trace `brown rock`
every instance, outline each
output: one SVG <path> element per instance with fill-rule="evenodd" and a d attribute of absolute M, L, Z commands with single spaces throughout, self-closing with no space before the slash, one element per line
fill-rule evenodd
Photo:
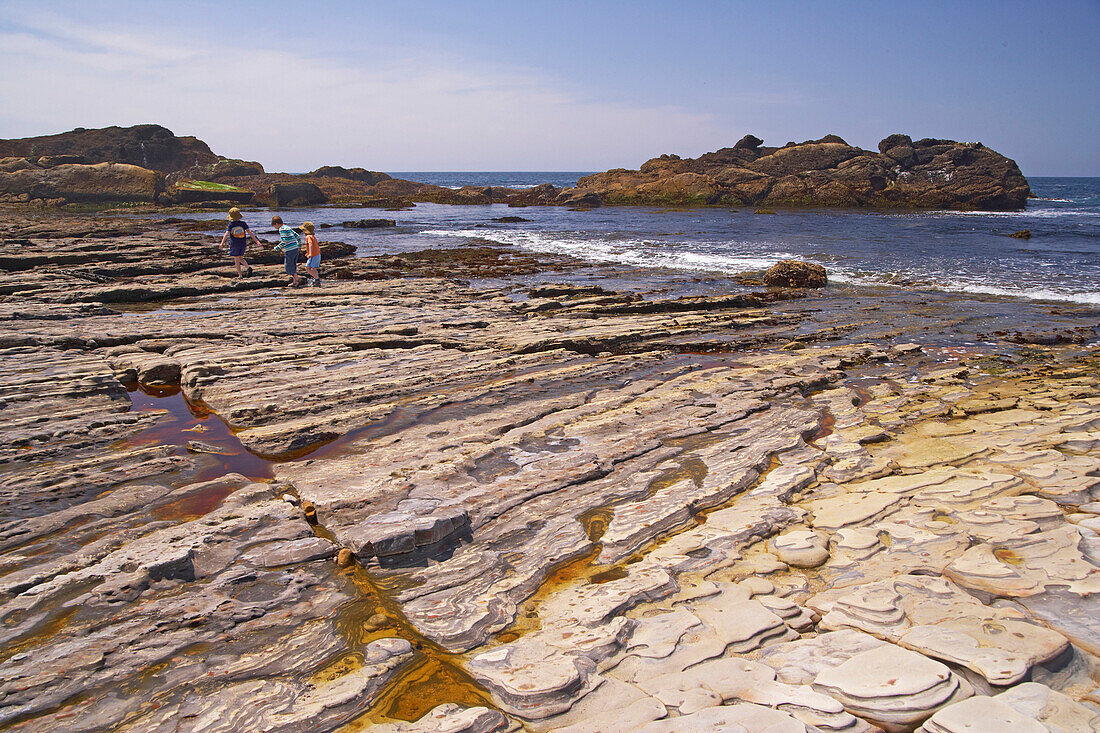
<path fill-rule="evenodd" d="M 289 182 L 285 183 L 276 183 L 272 184 L 270 192 L 276 206 L 297 205 L 308 205 L 325 203 L 327 198 L 320 188 L 313 183 L 301 182 Z"/>
<path fill-rule="evenodd" d="M 37 157 L 77 156 L 90 163 L 123 163 L 168 172 L 199 164 L 214 163 L 219 159 L 204 142 L 193 137 L 178 137 L 161 125 L 145 124 L 125 128 L 116 126 L 97 129 L 77 128 L 66 133 L 18 139 L 0 140 L 0 157 L 9 156 Z"/>
<path fill-rule="evenodd" d="M 793 260 L 784 260 L 771 267 L 764 275 L 764 283 L 769 286 L 778 287 L 796 287 L 805 288 L 809 287 L 818 288 L 825 287 L 827 283 L 826 271 L 821 265 Z"/>
<path fill-rule="evenodd" d="M 27 195 L 28 199 L 38 198 L 93 202 L 104 201 L 152 202 L 163 188 L 163 178 L 160 173 L 133 165 L 109 163 L 100 163 L 93 165 L 81 165 L 65 164 L 46 169 L 31 168 L 0 174 L 0 193 Z"/>
<path fill-rule="evenodd" d="M 605 204 L 707 204 L 720 203 L 758 205 L 1013 210 L 1023 207 L 1031 190 L 1015 163 L 978 143 L 960 143 L 948 140 L 925 139 L 914 142 L 906 135 L 893 135 L 881 141 L 879 154 L 851 146 L 834 134 L 815 140 L 788 144 L 781 148 L 759 147 L 759 139 L 748 136 L 732 148 L 724 148 L 689 160 L 668 154 L 647 161 L 637 170 L 615 169 L 581 178 L 577 186 L 595 192 Z"/>
<path fill-rule="evenodd" d="M 1013 233 L 1007 236 L 1013 238 L 1029 240 L 1032 237 L 1030 229 L 1025 229 Z"/>

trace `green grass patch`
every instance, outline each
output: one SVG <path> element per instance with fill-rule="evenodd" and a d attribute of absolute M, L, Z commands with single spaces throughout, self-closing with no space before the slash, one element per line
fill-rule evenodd
<path fill-rule="evenodd" d="M 179 189 L 224 192 L 246 192 L 247 190 L 242 188 L 230 185 L 206 181 L 184 179 L 176 182 L 175 187 Z"/>

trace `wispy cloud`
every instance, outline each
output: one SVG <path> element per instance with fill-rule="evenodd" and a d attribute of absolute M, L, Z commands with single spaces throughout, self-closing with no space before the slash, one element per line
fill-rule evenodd
<path fill-rule="evenodd" d="M 596 168 L 638 163 L 657 151 L 695 152 L 714 147 L 733 132 L 712 117 L 663 106 L 635 106 L 588 100 L 586 90 L 535 70 L 502 67 L 428 51 L 395 59 L 381 46 L 369 61 L 352 64 L 320 55 L 249 45 L 247 39 L 222 42 L 174 38 L 171 31 L 73 22 L 39 12 L 8 10 L 0 27 L 0 65 L 7 70 L 0 78 L 0 136 L 38 134 L 81 126 L 161 122 L 180 134 L 194 134 L 208 141 L 216 152 L 259 160 L 271 169 L 302 170 L 333 162 L 393 170 L 444 169 Z"/>

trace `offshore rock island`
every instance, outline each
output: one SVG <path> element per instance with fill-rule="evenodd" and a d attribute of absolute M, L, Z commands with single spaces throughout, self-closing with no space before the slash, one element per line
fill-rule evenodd
<path fill-rule="evenodd" d="M 977 143 L 959 143 L 951 140 L 923 139 L 914 142 L 908 135 L 894 134 L 880 141 L 878 154 L 852 146 L 836 135 L 776 148 L 762 146 L 763 141 L 748 134 L 734 146 L 689 159 L 667 154 L 647 161 L 637 172 L 619 169 L 582 178 L 577 186 L 596 192 L 602 202 L 612 204 L 704 204 L 832 207 L 1011 210 L 1023 208 L 1031 190 L 1015 162 Z"/>
<path fill-rule="evenodd" d="M 690 160 L 667 154 L 647 161 L 636 171 L 617 169 L 581 178 L 576 187 L 560 188 L 547 184 L 527 189 L 467 186 L 456 190 L 392 178 L 385 173 L 327 165 L 305 174 L 268 174 L 259 163 L 216 156 L 200 139 L 177 136 L 159 125 L 141 125 L 129 128 L 80 129 L 56 135 L 0 141 L 0 202 L 55 204 L 84 201 L 187 203 L 223 201 L 269 205 L 312 205 L 328 203 L 365 203 L 386 206 L 420 201 L 455 204 L 567 205 L 584 207 L 619 204 L 998 210 L 1022 209 L 1031 191 L 1015 162 L 980 144 L 936 139 L 914 140 L 898 133 L 881 140 L 878 153 L 851 146 L 836 135 L 777 148 L 764 146 L 760 139 L 748 134 L 735 145 Z"/>
<path fill-rule="evenodd" d="M 217 157 L 202 144 L 151 126 L 104 142 L 97 131 L 83 147 L 1 142 L 3 174 L 43 186 L 3 205 L 0 364 L 0 730 L 465 733 L 566 731 L 570 733 L 1091 731 L 1100 729 L 1100 360 L 1094 305 L 986 299 L 913 288 L 792 288 L 795 276 L 676 274 L 539 253 L 476 239 L 459 246 L 365 256 L 338 237 L 393 221 L 353 216 L 322 231 L 323 289 L 285 287 L 280 253 L 249 251 L 255 274 L 237 280 L 219 248 L 225 205 L 350 200 L 393 209 L 420 199 L 576 206 L 667 200 L 709 178 L 720 193 L 685 203 L 731 203 L 749 170 L 763 204 L 863 190 L 864 206 L 1018 206 L 1029 189 L 1011 161 L 976 145 L 896 138 L 878 155 L 829 139 L 772 150 L 753 140 L 693 161 L 669 157 L 583 179 L 579 188 L 453 190 L 330 165 L 303 176 L 264 173 L 260 164 Z M 114 200 L 164 203 L 92 213 L 64 203 Z M 118 180 L 133 181 L 133 197 L 87 196 L 121 189 Z M 880 203 L 897 192 L 923 204 Z M 277 235 L 246 211 L 261 238 Z M 184 219 L 182 208 L 220 211 Z M 868 190 L 850 182 L 881 175 Z"/>

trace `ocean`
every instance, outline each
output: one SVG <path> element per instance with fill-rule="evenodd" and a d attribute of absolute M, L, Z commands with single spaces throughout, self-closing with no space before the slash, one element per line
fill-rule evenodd
<path fill-rule="evenodd" d="M 381 212 L 360 208 L 320 208 L 294 211 L 289 218 L 338 225 L 318 231 L 321 237 L 356 244 L 363 256 L 477 243 L 501 245 L 537 252 L 568 255 L 596 263 L 628 266 L 667 273 L 725 275 L 758 273 L 781 259 L 799 259 L 823 264 L 832 283 L 855 286 L 897 287 L 1100 305 L 1100 178 L 1031 178 L 1035 196 L 1021 212 L 946 212 L 899 213 L 830 209 L 779 210 L 776 215 L 755 214 L 752 208 L 694 208 L 608 207 L 575 212 L 561 207 L 460 206 L 421 204 L 401 212 Z M 544 181 L 566 186 L 584 173 L 507 172 L 503 173 L 419 173 L 399 174 L 442 185 L 528 186 Z M 339 222 L 369 216 L 393 217 L 399 226 L 387 229 L 344 229 Z M 1009 238 L 1010 233 L 1030 229 L 1031 240 Z M 527 220 L 508 224 L 494 220 L 515 215 Z"/>
<path fill-rule="evenodd" d="M 420 172 L 393 172 L 388 174 L 396 178 L 431 184 L 456 189 L 469 185 L 478 187 L 493 186 L 512 188 L 527 188 L 546 183 L 550 183 L 557 187 L 574 187 L 580 177 L 588 175 L 593 172 L 532 171 L 448 172 Z"/>

